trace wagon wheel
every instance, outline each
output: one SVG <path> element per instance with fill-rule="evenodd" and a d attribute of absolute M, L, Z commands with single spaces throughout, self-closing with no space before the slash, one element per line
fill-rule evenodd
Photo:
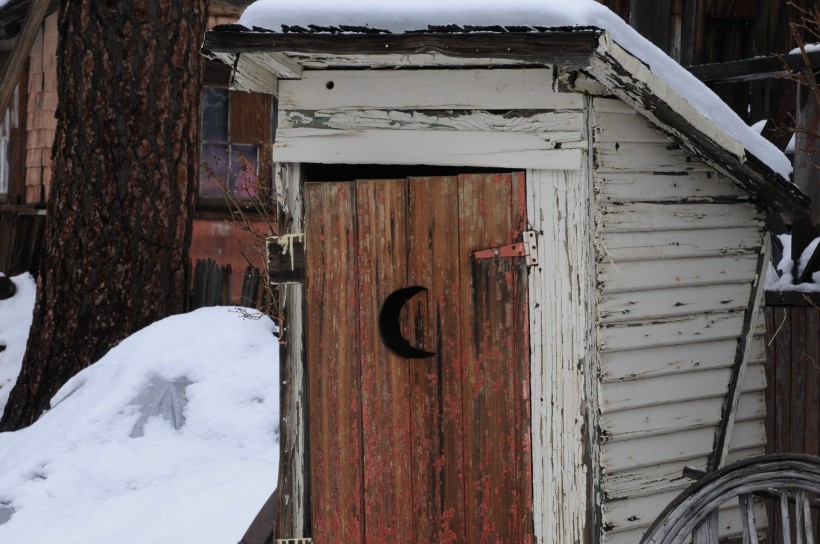
<path fill-rule="evenodd" d="M 810 509 L 820 505 L 818 499 L 810 500 L 808 493 L 820 493 L 820 457 L 797 454 L 775 454 L 746 459 L 704 476 L 670 503 L 644 535 L 641 544 L 679 544 L 685 542 L 691 534 L 694 544 L 713 544 L 718 542 L 717 512 L 720 505 L 735 498 L 739 499 L 743 529 L 743 544 L 754 544 L 758 543 L 753 506 L 753 496 L 760 496 L 774 500 L 779 503 L 775 510 L 780 519 L 783 544 L 814 544 Z M 794 514 L 795 539 L 791 536 L 790 503 Z"/>

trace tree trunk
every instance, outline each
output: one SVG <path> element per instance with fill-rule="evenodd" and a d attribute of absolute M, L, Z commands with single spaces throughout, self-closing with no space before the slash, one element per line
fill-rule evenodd
<path fill-rule="evenodd" d="M 191 236 L 191 223 L 197 179 L 202 65 L 198 51 L 207 22 L 207 0 L 139 0 L 124 3 L 93 0 L 62 0 L 59 17 L 58 124 L 53 153 L 54 174 L 48 205 L 43 271 L 39 281 L 33 324 L 23 365 L 0 424 L 0 430 L 7 431 L 30 425 L 49 405 L 50 398 L 72 376 L 98 359 L 125 337 L 159 319 L 181 311 L 186 289 L 184 273 Z"/>

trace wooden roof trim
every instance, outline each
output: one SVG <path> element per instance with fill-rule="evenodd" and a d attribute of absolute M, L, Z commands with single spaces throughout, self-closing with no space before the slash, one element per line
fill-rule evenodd
<path fill-rule="evenodd" d="M 307 54 L 413 54 L 435 52 L 454 57 L 471 58 L 495 57 L 563 65 L 585 64 L 597 43 L 597 39 L 601 32 L 595 30 L 515 33 L 441 33 L 375 34 L 354 34 L 284 33 L 240 31 L 232 27 L 225 29 L 216 28 L 207 33 L 201 50 L 204 55 L 211 57 L 215 54 L 287 53 L 296 52 Z"/>
<path fill-rule="evenodd" d="M 771 78 L 786 73 L 790 70 L 800 70 L 806 67 L 805 61 L 801 52 L 782 55 L 775 55 L 764 57 L 759 57 L 729 62 L 706 64 L 688 67 L 688 69 L 695 77 L 705 82 L 727 82 L 748 81 Z M 820 66 L 820 50 L 807 52 L 807 57 L 813 66 Z"/>
<path fill-rule="evenodd" d="M 451 57 L 470 58 L 502 58 L 587 71 L 614 94 L 640 112 L 681 145 L 736 181 L 778 211 L 795 217 L 807 213 L 809 200 L 797 187 L 777 174 L 745 149 L 743 145 L 702 114 L 641 61 L 612 40 L 609 34 L 599 30 L 511 33 L 441 33 L 365 34 L 283 33 L 250 31 L 233 26 L 207 32 L 202 53 L 236 66 L 237 71 L 253 57 L 257 57 L 256 66 L 267 64 L 275 69 L 275 63 L 260 61 L 267 54 L 387 55 L 392 54 L 408 55 L 435 52 Z M 275 72 L 273 77 L 293 77 Z"/>
<path fill-rule="evenodd" d="M 641 61 L 614 42 L 608 34 L 603 34 L 592 58 L 589 72 L 614 94 L 637 110 L 684 147 L 730 177 L 777 210 L 793 217 L 807 213 L 809 200 L 796 186 L 778 174 L 752 154 L 741 144 L 695 108 Z"/>

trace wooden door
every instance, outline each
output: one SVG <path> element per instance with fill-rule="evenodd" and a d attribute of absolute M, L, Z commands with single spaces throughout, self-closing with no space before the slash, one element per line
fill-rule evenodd
<path fill-rule="evenodd" d="M 305 184 L 308 364 L 313 539 L 318 544 L 335 542 L 377 544 L 484 543 L 518 544 L 532 542 L 532 503 L 526 265 L 523 258 L 472 259 L 472 251 L 518 242 L 526 224 L 524 174 L 516 173 Z M 421 359 L 401 358 L 386 347 L 379 332 L 378 319 L 382 302 L 395 290 L 415 285 L 428 289 L 409 300 L 401 320 L 402 335 L 414 345 L 436 355 Z"/>

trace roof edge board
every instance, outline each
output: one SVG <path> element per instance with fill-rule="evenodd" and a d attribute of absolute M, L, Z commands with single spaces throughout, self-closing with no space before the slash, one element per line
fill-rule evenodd
<path fill-rule="evenodd" d="M 591 53 L 597 45 L 601 30 L 546 32 L 510 33 L 475 33 L 463 34 L 441 33 L 375 34 L 315 34 L 260 32 L 242 32 L 231 28 L 227 30 L 212 30 L 207 32 L 201 51 L 208 57 L 216 53 L 221 54 L 287 52 L 334 54 L 407 54 L 435 52 L 454 57 L 472 58 L 477 57 L 493 57 L 541 62 L 577 67 L 585 66 Z"/>
<path fill-rule="evenodd" d="M 251 32 L 231 28 L 208 31 L 202 47 L 203 54 L 230 64 L 229 59 L 234 59 L 234 81 L 241 89 L 272 93 L 270 79 L 291 79 L 298 72 L 294 68 L 301 65 L 287 54 L 372 55 L 408 55 L 433 52 L 456 58 L 494 57 L 544 63 L 566 69 L 587 71 L 613 94 L 634 108 L 689 151 L 695 154 L 779 211 L 794 216 L 807 213 L 809 200 L 797 187 L 775 172 L 746 149 L 743 145 L 699 111 L 639 59 L 620 46 L 607 32 L 600 30 L 506 33 L 468 33 L 346 34 Z M 284 60 L 285 68 L 277 67 L 276 59 Z M 248 72 L 270 71 L 268 76 Z"/>
<path fill-rule="evenodd" d="M 739 142 L 701 113 L 663 80 L 653 73 L 647 65 L 612 40 L 608 33 L 602 33 L 591 60 L 590 73 L 603 84 L 616 96 L 634 108 L 687 149 L 704 160 L 779 211 L 794 216 L 806 213 L 809 200 L 796 186 L 775 172 L 751 153 Z"/>

